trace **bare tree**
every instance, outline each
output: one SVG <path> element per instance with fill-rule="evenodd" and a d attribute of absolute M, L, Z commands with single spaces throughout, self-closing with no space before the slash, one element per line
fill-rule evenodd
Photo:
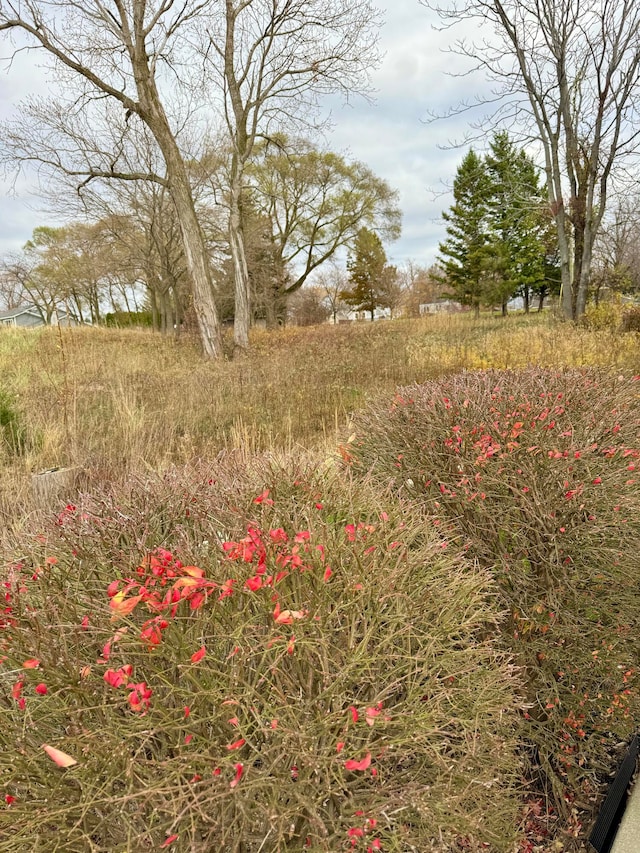
<path fill-rule="evenodd" d="M 639 199 L 637 193 L 619 199 L 610 214 L 604 219 L 594 251 L 594 268 L 593 293 L 596 305 L 604 292 L 632 295 L 640 293 L 640 220 Z"/>
<path fill-rule="evenodd" d="M 562 305 L 565 318 L 576 319 L 585 311 L 595 242 L 606 208 L 612 179 L 625 161 L 638 152 L 640 128 L 638 105 L 640 101 L 640 4 L 635 0 L 457 0 L 441 7 L 436 0 L 420 0 L 435 11 L 449 24 L 461 22 L 485 33 L 490 26 L 494 36 L 481 43 L 459 40 L 452 49 L 473 60 L 475 68 L 484 70 L 497 85 L 494 95 L 500 104 L 490 119 L 523 126 L 542 144 L 548 199 L 556 224 L 562 282 Z"/>
<path fill-rule="evenodd" d="M 249 279 L 243 236 L 242 200 L 243 173 L 258 138 L 266 137 L 288 125 L 310 125 L 317 114 L 320 96 L 338 92 L 348 98 L 353 92 L 368 92 L 368 69 L 378 61 L 377 34 L 379 15 L 368 0 L 224 0 L 222 17 L 212 23 L 203 49 L 208 56 L 217 55 L 216 76 L 224 101 L 225 118 L 232 147 L 230 170 L 229 238 L 235 279 L 235 315 L 234 336 L 237 347 L 246 348 L 251 315 Z"/>
<path fill-rule="evenodd" d="M 85 0 L 81 3 L 68 0 L 4 0 L 0 5 L 0 30 L 13 37 L 16 51 L 25 47 L 47 54 L 54 76 L 68 91 L 73 87 L 73 96 L 66 101 L 66 110 L 54 111 L 54 119 L 63 128 L 77 116 L 106 99 L 117 104 L 123 117 L 123 145 L 129 123 L 138 119 L 150 133 L 162 155 L 164 174 L 139 173 L 120 169 L 120 150 L 101 153 L 101 164 L 78 176 L 84 181 L 96 178 L 130 180 L 153 180 L 167 187 L 175 207 L 184 249 L 185 262 L 192 285 L 194 301 L 204 352 L 208 357 L 219 357 L 222 352 L 222 341 L 205 242 L 197 216 L 185 158 L 178 141 L 178 126 L 168 118 L 168 92 L 181 92 L 186 103 L 193 100 L 193 54 L 189 55 L 189 40 L 195 25 L 212 5 L 206 0 L 127 0 Z M 55 156 L 48 164 L 56 166 Z M 40 115 L 46 125 L 46 115 Z"/>
<path fill-rule="evenodd" d="M 329 311 L 333 324 L 337 324 L 338 320 L 338 314 L 343 310 L 349 310 L 349 306 L 342 299 L 341 295 L 348 287 L 348 276 L 346 270 L 342 268 L 334 261 L 330 261 L 314 278 L 314 284 L 317 290 L 322 294 L 323 300 Z"/>
<path fill-rule="evenodd" d="M 5 257 L 0 262 L 0 308 L 3 310 L 12 310 L 21 306 L 25 300 L 25 293 L 22 281 L 21 269 L 18 264 L 17 274 L 13 264 L 18 260 L 11 257 Z"/>

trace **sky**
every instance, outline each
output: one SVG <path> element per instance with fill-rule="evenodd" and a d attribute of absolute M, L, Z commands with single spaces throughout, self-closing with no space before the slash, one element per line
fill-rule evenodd
<path fill-rule="evenodd" d="M 333 101 L 326 104 L 331 113 L 334 128 L 326 139 L 330 147 L 364 163 L 399 192 L 403 219 L 403 237 L 385 247 L 391 263 L 400 264 L 411 260 L 428 266 L 435 261 L 439 243 L 444 237 L 444 224 L 441 214 L 452 202 L 450 187 L 465 149 L 451 147 L 449 143 L 463 140 L 469 121 L 468 114 L 436 121 L 428 121 L 431 113 L 442 113 L 471 94 L 470 89 L 482 86 L 482 80 L 446 74 L 458 63 L 447 51 L 452 34 L 436 30 L 437 16 L 414 0 L 379 0 L 376 4 L 383 12 L 385 20 L 381 33 L 382 63 L 372 76 L 375 98 L 372 104 L 356 96 L 348 106 Z M 33 194 L 34 181 L 23 176 L 13 185 L 13 177 L 0 173 L 0 255 L 19 249 L 29 238 L 34 227 L 53 223 L 42 200 Z M 46 77 L 34 64 L 33 56 L 22 54 L 11 70 L 0 64 L 0 121 L 10 119 L 26 96 L 46 90 Z"/>

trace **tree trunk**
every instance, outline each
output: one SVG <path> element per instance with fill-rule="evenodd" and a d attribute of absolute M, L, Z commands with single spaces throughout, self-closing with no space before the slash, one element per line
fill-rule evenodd
<path fill-rule="evenodd" d="M 523 290 L 523 298 L 524 310 L 525 314 L 529 314 L 530 310 L 530 291 L 528 285 L 524 285 Z"/>
<path fill-rule="evenodd" d="M 567 223 L 563 204 L 560 202 L 554 217 L 556 223 L 561 277 L 561 301 L 563 317 L 567 320 L 572 320 L 574 317 L 573 302 L 573 289 L 572 285 L 569 236 L 566 229 Z"/>
<path fill-rule="evenodd" d="M 182 320 L 182 315 L 179 296 L 177 286 L 172 289 L 174 320 L 175 324 L 174 331 L 175 337 L 179 337 L 181 332 Z"/>
<path fill-rule="evenodd" d="M 543 309 L 544 301 L 546 294 L 546 288 L 542 288 L 544 289 L 541 289 L 539 294 L 538 309 L 538 313 L 542 311 Z"/>
<path fill-rule="evenodd" d="M 193 291 L 193 302 L 204 352 L 209 358 L 220 358 L 223 354 L 222 336 L 213 294 L 213 288 L 205 242 L 196 213 L 186 171 L 182 162 L 181 174 L 173 177 L 167 167 L 171 194 L 175 206 L 184 245 L 187 270 L 191 279 Z"/>
<path fill-rule="evenodd" d="M 249 277 L 246 259 L 242 218 L 242 203 L 241 194 L 242 172 L 235 154 L 232 166 L 232 174 L 230 198 L 229 236 L 234 282 L 235 301 L 234 324 L 234 344 L 241 349 L 247 349 L 249 345 L 249 331 L 251 319 Z"/>
<path fill-rule="evenodd" d="M 584 230 L 580 271 L 580 275 L 577 284 L 576 314 L 574 319 L 578 319 L 585 313 L 591 272 L 593 243 L 593 236 L 591 228 L 587 225 Z"/>
<path fill-rule="evenodd" d="M 214 299 L 213 286 L 206 244 L 197 216 L 188 174 L 185 164 L 164 112 L 155 83 L 146 64 L 146 56 L 142 56 L 135 62 L 136 82 L 145 119 L 157 142 L 165 162 L 168 187 L 176 212 L 184 249 L 186 266 L 192 285 L 194 308 L 197 318 L 203 350 L 207 357 L 216 358 L 223 356 L 222 335 Z"/>
<path fill-rule="evenodd" d="M 154 289 L 150 289 L 150 297 L 152 317 L 152 327 L 154 331 L 159 331 L 159 326 L 158 307 L 156 293 Z"/>

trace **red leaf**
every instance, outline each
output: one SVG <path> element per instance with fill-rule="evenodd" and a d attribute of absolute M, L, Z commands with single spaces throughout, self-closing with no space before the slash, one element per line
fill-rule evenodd
<path fill-rule="evenodd" d="M 113 612 L 112 611 L 111 621 L 116 621 L 129 615 L 135 608 L 142 599 L 143 595 L 137 595 L 127 599 L 124 598 L 124 592 L 118 592 L 111 600 L 109 605 Z"/>
<path fill-rule="evenodd" d="M 39 683 L 35 688 L 35 692 L 39 694 L 40 695 L 46 695 L 48 691 L 48 690 L 47 686 L 43 683 Z"/>
<path fill-rule="evenodd" d="M 197 663 L 203 659 L 206 654 L 206 647 L 203 645 L 200 649 L 191 656 L 191 660 L 193 663 Z"/>
<path fill-rule="evenodd" d="M 240 739 L 232 743 L 227 745 L 227 750 L 233 750 L 241 748 L 246 742 L 245 738 L 240 738 Z"/>
<path fill-rule="evenodd" d="M 22 666 L 26 669 L 37 669 L 40 665 L 40 660 L 38 659 L 32 658 L 25 661 Z"/>
<path fill-rule="evenodd" d="M 371 753 L 367 753 L 364 758 L 359 761 L 352 759 L 346 761 L 344 765 L 346 770 L 357 771 L 362 771 L 367 770 L 371 763 Z"/>
<path fill-rule="evenodd" d="M 179 834 L 172 834 L 174 835 L 170 835 L 160 847 L 160 849 L 166 848 L 168 847 L 175 841 L 179 838 Z"/>
<path fill-rule="evenodd" d="M 241 780 L 243 773 L 243 764 L 238 762 L 235 766 L 236 771 L 234 779 L 230 783 L 230 788 L 235 788 Z"/>

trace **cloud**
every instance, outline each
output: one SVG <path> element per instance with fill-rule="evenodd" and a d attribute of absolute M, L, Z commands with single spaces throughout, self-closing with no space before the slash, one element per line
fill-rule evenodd
<path fill-rule="evenodd" d="M 447 147 L 451 140 L 462 140 L 468 127 L 469 115 L 456 116 L 444 121 L 427 122 L 430 113 L 443 113 L 469 95 L 477 85 L 476 79 L 448 76 L 447 72 L 460 70 L 460 59 L 446 52 L 452 33 L 434 30 L 437 19 L 433 13 L 413 0 L 388 0 L 385 12 L 386 23 L 381 34 L 381 48 L 386 53 L 382 63 L 372 76 L 376 91 L 375 103 L 368 103 L 361 98 L 353 98 L 347 106 L 335 99 L 326 100 L 326 108 L 331 111 L 334 128 L 328 139 L 329 146 L 365 163 L 399 192 L 404 216 L 403 237 L 387 248 L 389 257 L 396 263 L 411 259 L 428 265 L 435 260 L 439 243 L 444 237 L 444 224 L 440 214 L 452 203 L 448 191 L 464 151 Z M 29 198 L 26 182 L 20 181 L 17 198 L 0 198 L 0 247 L 2 251 L 18 248 L 29 238 L 34 227 L 43 223 L 43 214 L 34 209 L 34 200 Z M 9 75 L 0 75 L 0 120 L 9 118 L 21 99 L 38 92 L 46 93 L 46 74 L 36 64 L 37 53 L 20 53 Z M 4 193 L 10 193 L 11 189 L 8 179 L 4 184 Z"/>

